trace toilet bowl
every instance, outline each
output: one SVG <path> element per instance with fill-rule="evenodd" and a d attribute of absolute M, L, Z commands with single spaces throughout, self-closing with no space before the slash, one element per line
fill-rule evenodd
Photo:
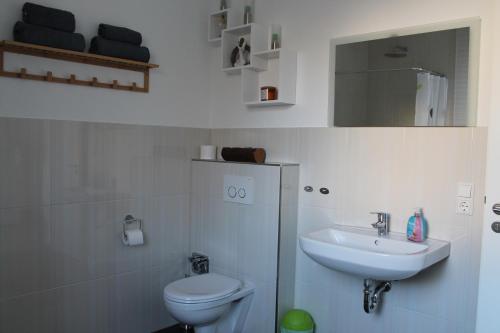
<path fill-rule="evenodd" d="M 225 276 L 214 273 L 209 273 L 181 279 L 171 283 L 164 288 L 164 299 L 167 310 L 180 323 L 189 325 L 194 327 L 195 333 L 238 333 L 242 331 L 244 326 L 248 311 L 250 307 L 254 290 L 254 286 L 248 282 L 243 283 L 238 280 Z"/>

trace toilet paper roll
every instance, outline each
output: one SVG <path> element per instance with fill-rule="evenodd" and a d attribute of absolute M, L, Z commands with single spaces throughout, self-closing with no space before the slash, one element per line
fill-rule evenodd
<path fill-rule="evenodd" d="M 123 243 L 128 246 L 136 246 L 143 245 L 144 243 L 144 238 L 143 233 L 141 230 L 137 229 L 132 229 L 134 230 L 126 230 L 124 235 L 123 236 Z"/>
<path fill-rule="evenodd" d="M 215 160 L 216 158 L 217 147 L 213 145 L 204 145 L 200 146 L 200 159 L 207 160 Z"/>

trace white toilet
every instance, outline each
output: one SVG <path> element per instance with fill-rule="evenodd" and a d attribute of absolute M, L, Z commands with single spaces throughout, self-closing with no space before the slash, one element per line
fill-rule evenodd
<path fill-rule="evenodd" d="M 240 333 L 243 329 L 249 308 L 253 297 L 254 287 L 251 283 L 241 281 L 225 276 L 213 273 L 209 273 L 182 279 L 171 283 L 164 288 L 164 299 L 168 312 L 180 323 L 189 325 L 194 327 L 195 333 Z"/>

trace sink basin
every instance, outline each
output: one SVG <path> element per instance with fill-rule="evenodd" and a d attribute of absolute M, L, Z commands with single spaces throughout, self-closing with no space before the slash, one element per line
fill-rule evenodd
<path fill-rule="evenodd" d="M 404 234 L 390 232 L 388 236 L 379 237 L 375 230 L 351 227 L 337 226 L 323 229 L 300 236 L 299 240 L 301 248 L 307 255 L 320 264 L 328 268 L 352 274 L 363 278 L 384 281 L 402 280 L 413 276 L 432 265 L 448 257 L 450 253 L 450 243 L 445 241 L 429 239 L 422 243 L 415 243 L 407 240 Z"/>

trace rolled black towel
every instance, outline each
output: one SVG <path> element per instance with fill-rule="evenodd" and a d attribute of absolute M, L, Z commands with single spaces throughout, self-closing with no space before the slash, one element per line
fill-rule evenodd
<path fill-rule="evenodd" d="M 265 163 L 266 157 L 266 153 L 265 149 L 261 148 L 234 148 L 224 147 L 221 152 L 221 155 L 225 161 L 239 162 L 256 163 L 260 164 Z"/>
<path fill-rule="evenodd" d="M 135 31 L 127 28 L 114 26 L 106 24 L 100 24 L 98 30 L 98 34 L 99 36 L 109 40 L 116 41 L 133 44 L 134 45 L 140 46 L 142 42 L 142 37 L 141 33 Z"/>
<path fill-rule="evenodd" d="M 23 16 L 23 20 L 25 23 L 42 26 L 62 31 L 71 33 L 75 32 L 75 16 L 70 12 L 58 9 L 46 7 L 39 5 L 31 3 L 24 3 L 22 10 Z"/>
<path fill-rule="evenodd" d="M 149 62 L 150 58 L 150 53 L 148 48 L 134 45 L 126 43 L 108 40 L 98 36 L 92 39 L 91 44 L 89 51 L 90 53 L 113 57 L 127 59 L 142 62 Z"/>
<path fill-rule="evenodd" d="M 64 32 L 39 26 L 32 25 L 21 22 L 17 22 L 14 27 L 14 40 L 20 42 L 35 44 L 56 48 L 82 52 L 85 50 L 85 45 L 86 45 L 84 36 L 81 34 Z"/>

